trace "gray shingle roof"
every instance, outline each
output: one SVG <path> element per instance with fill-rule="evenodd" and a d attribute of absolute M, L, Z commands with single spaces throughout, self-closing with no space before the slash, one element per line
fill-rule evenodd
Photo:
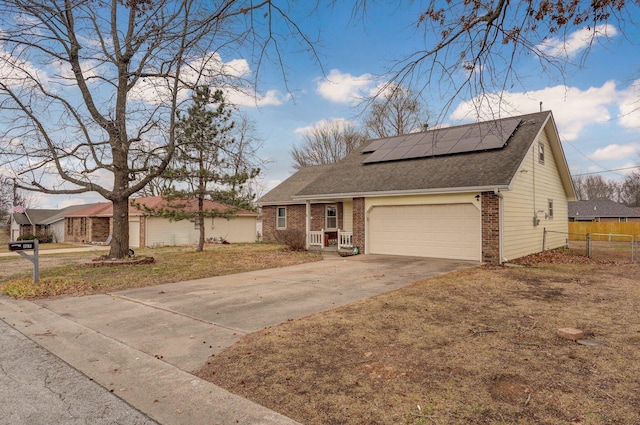
<path fill-rule="evenodd" d="M 95 204 L 85 204 L 81 205 L 75 205 L 66 207 L 62 209 L 38 209 L 28 208 L 25 213 L 14 213 L 14 218 L 17 223 L 23 225 L 48 225 L 60 220 L 64 219 L 65 215 L 77 210 L 83 209 Z"/>
<path fill-rule="evenodd" d="M 547 111 L 519 116 L 521 123 L 503 148 L 430 157 L 395 161 L 363 164 L 363 161 L 372 154 L 367 152 L 367 143 L 336 164 L 302 169 L 260 199 L 258 204 L 271 204 L 293 199 L 318 198 L 345 195 L 365 195 L 390 192 L 417 192 L 462 190 L 472 188 L 503 188 L 508 187 L 531 145 L 552 114 Z M 504 118 L 511 120 L 516 117 Z"/>
<path fill-rule="evenodd" d="M 16 223 L 20 225 L 30 225 L 31 223 L 29 219 L 25 213 L 13 213 L 13 217 Z"/>
<path fill-rule="evenodd" d="M 615 218 L 626 217 L 640 217 L 640 212 L 634 209 L 615 202 L 608 199 L 598 199 L 596 200 L 574 201 L 568 202 L 568 215 L 570 218 L 581 219 L 593 219 L 597 217 Z"/>
<path fill-rule="evenodd" d="M 266 194 L 257 201 L 258 204 L 265 204 L 276 203 L 281 204 L 293 202 L 293 197 L 301 190 L 310 183 L 336 164 L 326 164 L 324 165 L 319 165 L 306 167 L 299 170 L 287 179 Z"/>
<path fill-rule="evenodd" d="M 53 209 L 27 209 L 26 214 L 30 220 L 30 224 L 40 225 L 45 224 L 49 224 L 45 222 L 47 222 L 48 218 L 58 213 L 59 210 Z"/>

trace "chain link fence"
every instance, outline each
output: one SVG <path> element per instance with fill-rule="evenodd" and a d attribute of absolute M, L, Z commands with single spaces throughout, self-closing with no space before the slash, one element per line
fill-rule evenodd
<path fill-rule="evenodd" d="M 552 234 L 556 235 L 561 234 L 566 238 L 566 248 L 572 251 L 588 257 L 607 261 L 636 262 L 640 261 L 640 235 L 634 235 L 607 233 L 576 233 L 551 231 L 544 229 L 543 244 L 543 251 L 547 249 L 546 244 L 547 238 Z"/>

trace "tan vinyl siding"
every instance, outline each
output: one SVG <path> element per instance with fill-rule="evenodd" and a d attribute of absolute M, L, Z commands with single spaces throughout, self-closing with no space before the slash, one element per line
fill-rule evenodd
<path fill-rule="evenodd" d="M 232 219 L 219 218 L 215 218 L 213 229 L 207 229 L 206 233 L 208 238 L 212 236 L 217 238 L 222 237 L 229 242 L 234 243 L 251 242 L 255 242 L 257 237 L 257 221 L 256 217 L 237 217 Z"/>
<path fill-rule="evenodd" d="M 183 245 L 196 244 L 199 239 L 199 232 L 192 221 L 186 220 L 171 222 L 167 218 L 153 217 L 147 217 L 147 229 L 146 240 L 147 246 L 162 245 Z M 229 220 L 222 218 L 217 218 L 213 219 L 213 227 L 211 218 L 205 218 L 205 239 L 223 237 L 229 242 L 233 243 L 248 242 L 255 242 L 256 238 L 256 217 L 239 217 Z"/>
<path fill-rule="evenodd" d="M 351 200 L 343 201 L 343 211 L 342 215 L 343 225 L 341 230 L 349 232 L 353 230 L 353 203 Z"/>
<path fill-rule="evenodd" d="M 509 260 L 521 257 L 538 251 L 542 250 L 543 234 L 545 228 L 550 231 L 568 232 L 567 196 L 561 181 L 556 160 L 554 156 L 545 129 L 531 147 L 512 183 L 511 190 L 503 192 L 503 259 Z M 566 241 L 566 235 L 554 233 L 548 233 L 546 240 L 546 249 L 563 246 Z M 545 156 L 543 165 L 538 160 L 539 142 L 543 143 Z M 548 211 L 548 203 L 549 199 L 553 200 L 553 218 L 547 217 Z M 533 222 L 536 212 L 540 221 L 538 226 L 534 226 Z"/>

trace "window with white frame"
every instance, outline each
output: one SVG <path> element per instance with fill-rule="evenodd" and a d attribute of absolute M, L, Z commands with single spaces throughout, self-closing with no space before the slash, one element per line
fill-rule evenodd
<path fill-rule="evenodd" d="M 277 221 L 276 225 L 278 229 L 285 229 L 287 225 L 287 220 L 286 207 L 278 207 L 277 210 Z"/>
<path fill-rule="evenodd" d="M 544 164 L 545 160 L 545 147 L 543 143 L 541 141 L 538 145 L 538 155 L 539 163 Z"/>
<path fill-rule="evenodd" d="M 553 201 L 552 199 L 548 199 L 548 218 L 551 219 L 553 218 L 554 211 L 553 210 Z"/>
<path fill-rule="evenodd" d="M 337 229 L 337 206 L 335 205 L 327 205 L 326 208 L 326 213 L 325 228 L 328 229 Z"/>

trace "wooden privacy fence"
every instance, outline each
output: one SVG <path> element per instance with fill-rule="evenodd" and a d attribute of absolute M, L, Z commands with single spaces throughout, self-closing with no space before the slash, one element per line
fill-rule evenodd
<path fill-rule="evenodd" d="M 631 235 L 635 237 L 640 236 L 640 222 L 569 222 L 569 240 L 575 240 L 584 241 L 586 238 L 586 234 L 592 234 L 592 240 L 609 240 L 617 235 Z"/>

